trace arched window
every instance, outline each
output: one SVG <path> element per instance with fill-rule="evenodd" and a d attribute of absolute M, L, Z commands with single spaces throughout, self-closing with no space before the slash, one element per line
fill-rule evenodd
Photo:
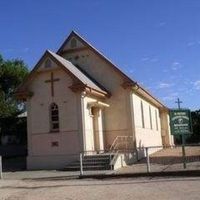
<path fill-rule="evenodd" d="M 155 110 L 155 114 L 156 124 L 156 129 L 158 132 L 158 117 L 157 110 Z"/>
<path fill-rule="evenodd" d="M 52 64 L 52 63 L 50 59 L 47 59 L 45 62 L 45 68 L 51 68 Z"/>
<path fill-rule="evenodd" d="M 75 38 L 72 38 L 71 43 L 71 48 L 75 48 L 77 46 L 77 42 Z"/>
<path fill-rule="evenodd" d="M 142 124 L 142 128 L 145 128 L 144 113 L 143 102 L 141 100 L 141 116 Z"/>
<path fill-rule="evenodd" d="M 50 125 L 51 131 L 59 131 L 59 112 L 57 104 L 53 103 L 52 103 L 50 107 Z"/>
<path fill-rule="evenodd" d="M 150 128 L 153 129 L 152 120 L 151 106 L 149 104 L 149 114 L 150 124 Z"/>

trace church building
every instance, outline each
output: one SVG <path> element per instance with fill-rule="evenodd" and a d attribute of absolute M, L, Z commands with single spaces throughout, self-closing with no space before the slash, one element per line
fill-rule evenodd
<path fill-rule="evenodd" d="M 44 53 L 36 65 L 22 84 L 18 88 L 16 92 L 17 98 L 26 102 L 27 112 L 28 148 L 27 165 L 28 169 L 52 169 L 61 168 L 73 161 L 80 152 L 101 153 L 112 151 L 125 148 L 132 149 L 148 146 L 159 146 L 170 145 L 174 142 L 169 129 L 169 123 L 168 108 L 135 81 L 130 78 L 100 52 L 73 30 L 56 53 L 48 50 Z"/>

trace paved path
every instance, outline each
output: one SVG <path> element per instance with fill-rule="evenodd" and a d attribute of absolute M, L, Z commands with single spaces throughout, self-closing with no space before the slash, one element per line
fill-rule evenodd
<path fill-rule="evenodd" d="M 193 146 L 195 147 L 189 146 L 191 147 L 186 147 L 186 163 L 187 168 L 185 169 L 183 168 L 182 153 L 182 149 L 181 147 L 173 148 L 169 148 L 160 150 L 150 155 L 150 168 L 151 172 L 175 171 L 190 170 L 200 170 L 200 146 Z M 120 169 L 115 172 L 117 173 L 143 173 L 147 172 L 146 159 L 143 159 L 137 163 L 134 164 Z M 150 149 L 151 150 L 154 148 Z"/>
<path fill-rule="evenodd" d="M 194 200 L 199 200 L 200 192 L 200 178 L 157 178 L 151 179 L 143 178 L 133 179 L 129 178 L 127 179 L 94 180 L 50 180 L 46 181 L 38 180 L 34 181 L 26 180 L 8 180 L 0 181 L 0 200 L 50 200 L 48 199 L 57 200 L 96 200 L 100 199 L 119 200 L 131 200 L 135 199 L 140 200 L 185 200 L 189 199 Z"/>

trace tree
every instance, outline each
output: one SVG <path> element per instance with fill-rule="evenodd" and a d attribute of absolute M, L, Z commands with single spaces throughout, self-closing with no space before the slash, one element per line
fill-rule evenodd
<path fill-rule="evenodd" d="M 196 111 L 191 112 L 192 123 L 193 133 L 188 139 L 188 142 L 193 143 L 199 143 L 200 141 L 200 110 L 196 110 Z"/>
<path fill-rule="evenodd" d="M 17 101 L 15 97 L 14 93 L 19 84 L 23 81 L 28 74 L 28 69 L 27 67 L 22 60 L 17 59 L 13 60 L 4 60 L 0 54 L 0 136 L 7 135 L 17 135 L 18 138 L 22 138 L 20 137 L 26 138 L 26 120 L 17 117 L 23 110 L 23 104 Z"/>
<path fill-rule="evenodd" d="M 15 116 L 20 113 L 21 109 L 17 101 L 14 96 L 14 92 L 19 84 L 21 83 L 28 74 L 28 69 L 27 67 L 22 60 L 14 59 L 16 60 L 3 60 L 2 56 L 0 56 L 0 118 L 10 117 Z"/>

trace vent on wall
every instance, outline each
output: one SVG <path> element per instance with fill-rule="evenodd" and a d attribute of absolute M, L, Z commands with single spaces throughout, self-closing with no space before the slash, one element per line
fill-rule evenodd
<path fill-rule="evenodd" d="M 77 40 L 74 38 L 72 38 L 70 45 L 71 48 L 73 48 L 77 47 Z"/>
<path fill-rule="evenodd" d="M 50 59 L 47 59 L 45 62 L 45 66 L 44 64 L 45 68 L 51 68 L 52 67 L 52 63 Z"/>

